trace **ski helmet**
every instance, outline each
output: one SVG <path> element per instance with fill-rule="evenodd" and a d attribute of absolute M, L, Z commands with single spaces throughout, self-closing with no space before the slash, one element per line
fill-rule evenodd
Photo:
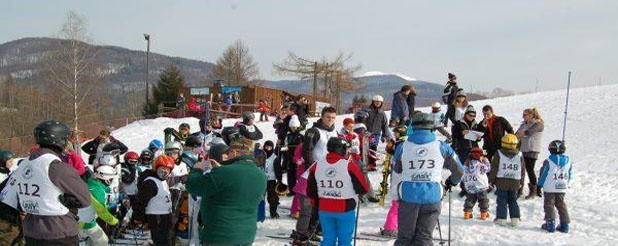
<path fill-rule="evenodd" d="M 223 162 L 223 154 L 226 154 L 230 147 L 223 143 L 217 143 L 215 144 L 211 144 L 208 155 L 209 155 L 209 158 L 213 159 L 218 162 L 221 163 Z"/>
<path fill-rule="evenodd" d="M 456 97 L 467 97 L 467 96 L 463 88 L 459 88 L 456 92 Z"/>
<path fill-rule="evenodd" d="M 565 153 L 566 149 L 566 145 L 563 141 L 559 140 L 555 140 L 549 143 L 548 149 L 551 154 L 561 154 Z"/>
<path fill-rule="evenodd" d="M 94 177 L 104 182 L 106 185 L 110 185 L 112 181 L 117 175 L 116 170 L 113 166 L 104 165 L 96 168 L 94 175 Z"/>
<path fill-rule="evenodd" d="M 407 127 L 405 125 L 402 125 L 395 127 L 393 130 L 394 133 L 398 133 L 400 137 L 408 135 L 407 134 Z"/>
<path fill-rule="evenodd" d="M 187 123 L 181 123 L 179 126 L 179 130 L 185 129 L 190 130 L 190 125 Z"/>
<path fill-rule="evenodd" d="M 185 147 L 198 148 L 202 146 L 202 141 L 200 137 L 194 135 L 190 135 L 185 141 Z"/>
<path fill-rule="evenodd" d="M 441 104 L 439 102 L 435 102 L 432 104 L 432 108 L 441 108 Z"/>
<path fill-rule="evenodd" d="M 328 140 L 327 145 L 327 151 L 329 152 L 336 153 L 340 155 L 344 156 L 347 154 L 347 150 L 350 148 L 350 144 L 346 139 L 338 137 L 333 137 Z"/>
<path fill-rule="evenodd" d="M 152 152 L 152 149 L 163 149 L 164 147 L 164 146 L 161 140 L 156 139 L 152 140 L 149 144 L 148 149 L 150 149 Z"/>
<path fill-rule="evenodd" d="M 98 164 L 100 166 L 106 165 L 109 166 L 115 166 L 117 163 L 116 157 L 113 154 L 109 153 L 104 153 L 99 157 Z"/>
<path fill-rule="evenodd" d="M 53 146 L 64 150 L 69 142 L 70 132 L 69 128 L 65 123 L 57 121 L 46 121 L 37 125 L 34 129 L 34 136 L 36 143 L 42 146 Z"/>
<path fill-rule="evenodd" d="M 3 150 L 1 151 L 0 152 L 0 173 L 7 174 L 10 172 L 9 168 L 6 167 L 7 162 L 11 159 L 15 158 L 15 156 L 13 152 L 7 150 Z"/>
<path fill-rule="evenodd" d="M 369 116 L 367 111 L 363 110 L 361 110 L 357 112 L 354 117 L 355 123 L 363 123 L 368 116 Z"/>
<path fill-rule="evenodd" d="M 506 134 L 501 140 L 501 144 L 502 148 L 513 150 L 515 150 L 517 147 L 518 141 L 517 137 L 513 134 Z"/>
<path fill-rule="evenodd" d="M 300 128 L 301 126 L 300 120 L 299 119 L 297 115 L 292 115 L 289 122 L 288 126 L 291 128 Z"/>
<path fill-rule="evenodd" d="M 242 113 L 242 120 L 243 124 L 249 124 L 250 120 L 253 120 L 255 117 L 254 113 L 250 111 L 246 111 Z"/>
<path fill-rule="evenodd" d="M 139 158 L 141 163 L 146 164 L 150 164 L 153 160 L 154 155 L 153 152 L 147 149 L 142 151 Z"/>
<path fill-rule="evenodd" d="M 482 149 L 478 147 L 474 147 L 470 152 L 469 157 L 471 159 L 478 160 L 482 157 L 483 153 L 483 151 Z"/>
<path fill-rule="evenodd" d="M 426 113 L 417 113 L 412 117 L 411 124 L 413 129 L 416 130 L 434 130 L 434 120 L 432 116 Z"/>
<path fill-rule="evenodd" d="M 194 168 L 192 167 L 197 163 L 199 159 L 199 155 L 196 153 L 192 151 L 188 150 L 184 150 L 181 156 L 181 160 L 190 168 Z"/>
<path fill-rule="evenodd" d="M 133 151 L 129 151 L 131 152 L 127 152 L 124 156 L 124 160 L 125 164 L 137 165 L 137 164 L 139 161 L 140 156 L 135 152 Z"/>
<path fill-rule="evenodd" d="M 165 152 L 168 156 L 169 155 L 173 153 L 177 153 L 180 154 L 182 151 L 183 150 L 182 143 L 178 141 L 174 141 L 172 142 L 168 142 L 165 148 Z"/>
<path fill-rule="evenodd" d="M 239 129 L 236 127 L 225 127 L 222 131 L 221 136 L 222 134 L 222 139 L 223 139 L 226 145 L 230 145 L 232 141 L 237 140 L 239 140 L 241 137 Z"/>
<path fill-rule="evenodd" d="M 289 192 L 289 188 L 286 184 L 279 182 L 278 181 L 275 187 L 275 192 L 276 192 L 278 196 L 286 196 Z"/>
<path fill-rule="evenodd" d="M 384 100 L 382 96 L 380 95 L 374 95 L 372 99 L 372 101 L 383 102 Z"/>
<path fill-rule="evenodd" d="M 171 170 L 174 168 L 175 164 L 175 162 L 173 158 L 167 155 L 163 155 L 165 154 L 158 156 L 155 160 L 154 164 L 152 165 L 152 169 L 156 171 L 159 167 L 163 167 L 168 168 Z"/>

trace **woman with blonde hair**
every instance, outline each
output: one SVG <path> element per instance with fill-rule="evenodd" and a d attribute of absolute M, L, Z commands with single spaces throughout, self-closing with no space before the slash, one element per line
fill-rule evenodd
<path fill-rule="evenodd" d="M 467 96 L 462 92 L 462 93 L 457 95 L 456 99 L 453 101 L 453 105 L 455 109 L 455 113 L 454 117 L 455 121 L 452 123 L 454 124 L 459 121 L 464 117 L 466 109 L 469 103 L 468 104 Z"/>
<path fill-rule="evenodd" d="M 529 179 L 529 194 L 524 199 L 531 199 L 537 196 L 541 197 L 541 193 L 539 189 L 537 189 L 537 178 L 534 170 L 536 161 L 541 148 L 542 133 L 544 129 L 544 122 L 536 108 L 531 108 L 523 110 L 523 121 L 516 133 L 516 135 L 521 143 L 520 150 L 523 154 L 526 172 Z"/>

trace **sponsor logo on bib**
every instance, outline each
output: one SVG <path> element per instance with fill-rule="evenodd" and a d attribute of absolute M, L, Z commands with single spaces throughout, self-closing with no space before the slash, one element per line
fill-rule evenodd
<path fill-rule="evenodd" d="M 39 206 L 37 202 L 33 201 L 24 201 L 23 207 L 24 211 L 28 212 L 29 213 L 38 214 L 39 212 Z"/>
<path fill-rule="evenodd" d="M 411 180 L 414 181 L 431 181 L 432 173 L 430 172 L 418 172 L 413 174 L 412 175 Z"/>
<path fill-rule="evenodd" d="M 32 167 L 29 165 L 25 167 L 23 173 L 22 171 L 22 176 L 24 179 L 28 179 L 32 178 L 33 174 Z"/>
<path fill-rule="evenodd" d="M 417 155 L 421 157 L 422 157 L 426 156 L 428 152 L 426 148 L 424 147 L 420 147 L 422 148 L 419 148 L 416 152 Z"/>
<path fill-rule="evenodd" d="M 337 174 L 337 170 L 334 168 L 330 168 L 326 170 L 326 176 L 330 178 L 335 177 Z"/>
<path fill-rule="evenodd" d="M 342 195 L 341 191 L 336 191 L 332 190 L 330 191 L 324 191 L 322 194 L 323 196 L 328 197 L 342 197 Z"/>

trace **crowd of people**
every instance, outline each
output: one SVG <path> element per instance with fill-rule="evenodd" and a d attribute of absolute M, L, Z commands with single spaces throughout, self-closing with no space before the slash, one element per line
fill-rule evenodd
<path fill-rule="evenodd" d="M 383 108 L 384 98 L 376 94 L 368 107 L 343 120 L 343 127 L 336 130 L 337 112 L 332 106 L 322 109 L 318 120 L 310 126 L 308 119 L 308 102 L 302 97 L 283 104 L 274 122 L 275 136 L 264 135 L 256 125 L 254 112 L 244 112 L 240 121 L 226 128 L 219 117 L 211 118 L 208 111 L 199 123 L 199 131 L 192 133 L 189 124 L 183 123 L 176 129 L 164 129 L 165 138 L 144 143 L 144 150 L 132 150 L 105 130 L 80 148 L 89 156 L 86 164 L 69 140 L 71 132 L 65 122 L 45 121 L 35 127 L 34 136 L 37 144 L 24 159 L 7 150 L 0 151 L 0 245 L 55 245 L 106 245 L 135 231 L 148 231 L 153 245 L 251 245 L 256 237 L 257 223 L 266 220 L 266 203 L 270 219 L 281 219 L 278 208 L 282 196 L 292 200 L 289 216 L 297 221 L 289 240 L 294 245 L 351 245 L 354 239 L 359 206 L 387 198 L 391 203 L 379 235 L 396 238 L 395 245 L 432 245 L 434 232 L 441 210 L 441 202 L 446 193 L 460 185 L 460 196 L 465 197 L 463 219 L 474 218 L 473 208 L 478 203 L 481 220 L 490 219 L 490 193 L 496 190 L 495 224 L 518 226 L 521 216 L 518 200 L 522 195 L 527 174 L 529 192 L 525 199 L 544 197 L 545 216 L 542 230 L 568 232 L 570 220 L 564 198 L 573 173 L 564 142 L 556 139 L 548 145 L 548 158 L 541 145 L 544 122 L 536 108 L 523 109 L 523 120 L 517 131 L 488 104 L 482 108 L 483 119 L 477 123 L 477 110 L 468 103 L 466 94 L 457 84 L 457 76 L 450 74 L 441 103 L 448 105 L 446 114 L 441 112 L 442 104 L 436 101 L 429 112 L 415 111 L 414 106 L 415 87 L 407 85 L 393 95 L 393 109 L 390 120 Z M 379 161 L 386 161 L 390 169 L 390 190 L 377 192 L 373 188 L 367 173 L 377 170 Z M 538 179 L 534 171 L 537 158 L 545 158 Z M 386 143 L 385 158 L 378 149 L 380 143 Z M 450 170 L 450 176 L 442 181 L 443 168 Z M 556 223 L 555 207 L 560 215 Z"/>

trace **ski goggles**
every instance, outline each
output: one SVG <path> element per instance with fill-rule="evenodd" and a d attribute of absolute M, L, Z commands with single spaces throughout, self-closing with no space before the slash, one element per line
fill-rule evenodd
<path fill-rule="evenodd" d="M 128 162 L 128 164 L 135 165 L 137 165 L 139 161 L 136 159 L 130 159 L 126 162 Z"/>

